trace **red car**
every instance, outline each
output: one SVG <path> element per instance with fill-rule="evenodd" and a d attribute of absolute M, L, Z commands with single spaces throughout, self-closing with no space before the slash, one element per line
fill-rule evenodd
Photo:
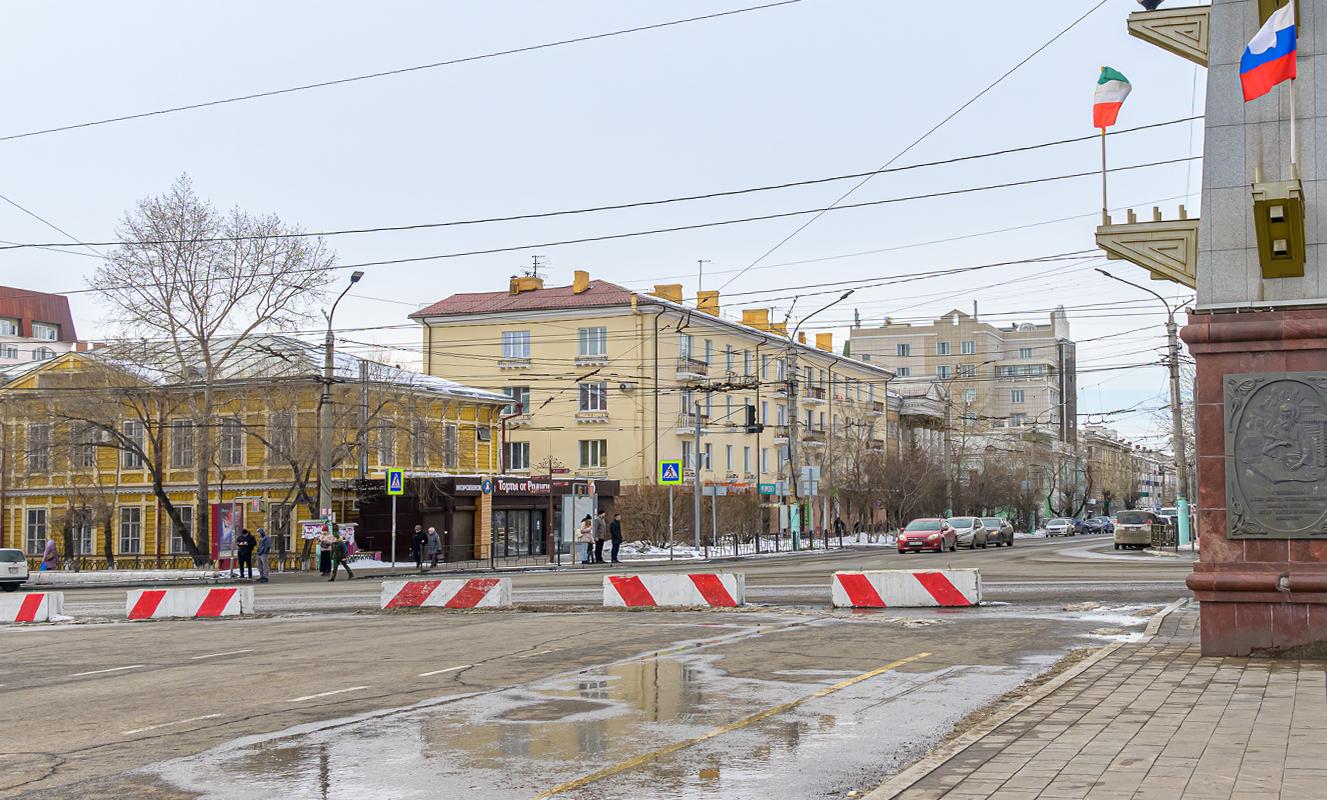
<path fill-rule="evenodd" d="M 957 549 L 957 532 L 944 518 L 924 518 L 911 521 L 899 536 L 897 544 L 899 553 L 926 551 L 942 552 L 946 550 L 953 552 Z"/>

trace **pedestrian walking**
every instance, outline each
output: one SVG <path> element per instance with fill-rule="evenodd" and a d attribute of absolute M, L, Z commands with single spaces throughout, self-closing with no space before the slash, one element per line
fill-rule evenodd
<path fill-rule="evenodd" d="M 594 538 L 592 529 L 593 527 L 590 516 L 586 515 L 583 519 L 580 525 L 577 540 L 584 545 L 584 556 L 581 564 L 589 564 L 593 563 Z"/>
<path fill-rule="evenodd" d="M 608 528 L 606 511 L 600 509 L 595 518 L 593 524 L 594 552 L 594 563 L 604 563 L 603 552 L 605 542 L 608 537 Z"/>
<path fill-rule="evenodd" d="M 846 531 L 846 526 L 842 519 L 837 514 L 833 523 L 833 529 L 835 534 L 841 537 Z"/>
<path fill-rule="evenodd" d="M 253 554 L 257 541 L 249 530 L 245 528 L 236 540 L 237 556 L 237 562 L 239 566 L 239 578 L 244 579 L 246 566 L 248 570 L 248 579 L 253 580 Z"/>
<path fill-rule="evenodd" d="M 613 520 L 610 524 L 611 551 L 610 555 L 612 563 L 620 563 L 619 558 L 619 552 L 622 541 L 622 536 L 621 515 L 615 512 Z"/>
<path fill-rule="evenodd" d="M 263 527 L 258 527 L 257 532 L 257 546 L 255 552 L 259 574 L 259 583 L 269 583 L 271 540 Z"/>
<path fill-rule="evenodd" d="M 44 546 L 43 557 L 39 567 L 39 571 L 45 571 L 54 570 L 58 568 L 59 559 L 57 546 L 52 536 L 48 535 Z"/>
<path fill-rule="evenodd" d="M 421 525 L 416 525 L 411 540 L 411 547 L 412 555 L 415 561 L 416 569 L 423 573 L 423 561 L 427 544 L 428 538 Z"/>
<path fill-rule="evenodd" d="M 442 550 L 442 538 L 434 527 L 429 527 L 427 533 L 426 549 L 431 562 L 430 569 L 436 569 Z"/>
<path fill-rule="evenodd" d="M 334 539 L 332 543 L 331 551 L 333 562 L 331 574 L 329 581 L 334 582 L 336 578 L 339 567 L 344 567 L 347 574 L 347 579 L 353 579 L 354 575 L 350 568 L 347 560 L 348 552 L 348 547 L 338 534 Z"/>
<path fill-rule="evenodd" d="M 325 528 L 318 538 L 319 560 L 319 566 L 321 575 L 325 577 L 331 573 L 332 569 L 332 546 L 334 538 L 329 528 Z"/>

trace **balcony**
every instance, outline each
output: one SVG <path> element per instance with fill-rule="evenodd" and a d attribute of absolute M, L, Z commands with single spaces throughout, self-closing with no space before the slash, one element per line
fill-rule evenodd
<path fill-rule="evenodd" d="M 530 369 L 532 365 L 531 359 L 528 357 L 504 357 L 499 359 L 498 366 L 500 370 Z"/>
<path fill-rule="evenodd" d="M 781 425 L 775 424 L 766 424 L 764 427 L 766 433 L 771 435 L 774 444 L 786 444 L 789 437 L 789 426 L 785 424 Z"/>
<path fill-rule="evenodd" d="M 802 397 L 802 401 L 811 404 L 825 404 L 827 401 L 827 394 L 826 389 L 822 386 L 807 386 Z"/>
<path fill-rule="evenodd" d="M 684 412 L 679 414 L 676 427 L 676 433 L 679 435 L 694 435 L 697 424 L 697 415 L 693 413 L 688 413 Z M 699 422 L 700 426 L 703 430 L 708 421 L 708 415 L 703 413 L 699 415 Z"/>
<path fill-rule="evenodd" d="M 608 410 L 581 410 L 576 413 L 575 419 L 577 424 L 604 424 L 610 421 Z"/>
<path fill-rule="evenodd" d="M 876 439 L 867 440 L 866 447 L 867 452 L 878 452 L 883 453 L 886 448 L 886 444 L 884 440 Z"/>
<path fill-rule="evenodd" d="M 709 364 L 703 360 L 684 356 L 678 358 L 676 369 L 676 378 L 680 380 L 699 380 L 708 378 Z"/>
<path fill-rule="evenodd" d="M 886 406 L 884 402 L 880 401 L 870 401 L 868 404 L 868 410 L 871 415 L 878 416 L 882 416 L 886 414 Z"/>
<path fill-rule="evenodd" d="M 816 429 L 814 430 L 806 429 L 801 432 L 801 439 L 802 443 L 809 447 L 824 447 L 827 440 L 827 433 L 822 429 Z"/>

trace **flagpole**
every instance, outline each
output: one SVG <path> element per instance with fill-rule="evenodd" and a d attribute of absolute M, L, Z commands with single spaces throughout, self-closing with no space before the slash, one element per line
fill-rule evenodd
<path fill-rule="evenodd" d="M 1108 210 L 1107 179 L 1107 162 L 1106 139 L 1107 129 L 1103 127 L 1101 130 L 1101 151 L 1102 173 L 1102 225 L 1110 225 L 1110 220 Z"/>

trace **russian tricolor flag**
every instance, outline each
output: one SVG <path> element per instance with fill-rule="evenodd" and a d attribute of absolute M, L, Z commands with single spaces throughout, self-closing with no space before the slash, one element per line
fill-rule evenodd
<path fill-rule="evenodd" d="M 1246 48 L 1240 62 L 1240 74 L 1245 102 L 1249 102 L 1266 94 L 1279 83 L 1296 78 L 1297 29 L 1294 13 L 1294 0 L 1274 12 Z"/>

